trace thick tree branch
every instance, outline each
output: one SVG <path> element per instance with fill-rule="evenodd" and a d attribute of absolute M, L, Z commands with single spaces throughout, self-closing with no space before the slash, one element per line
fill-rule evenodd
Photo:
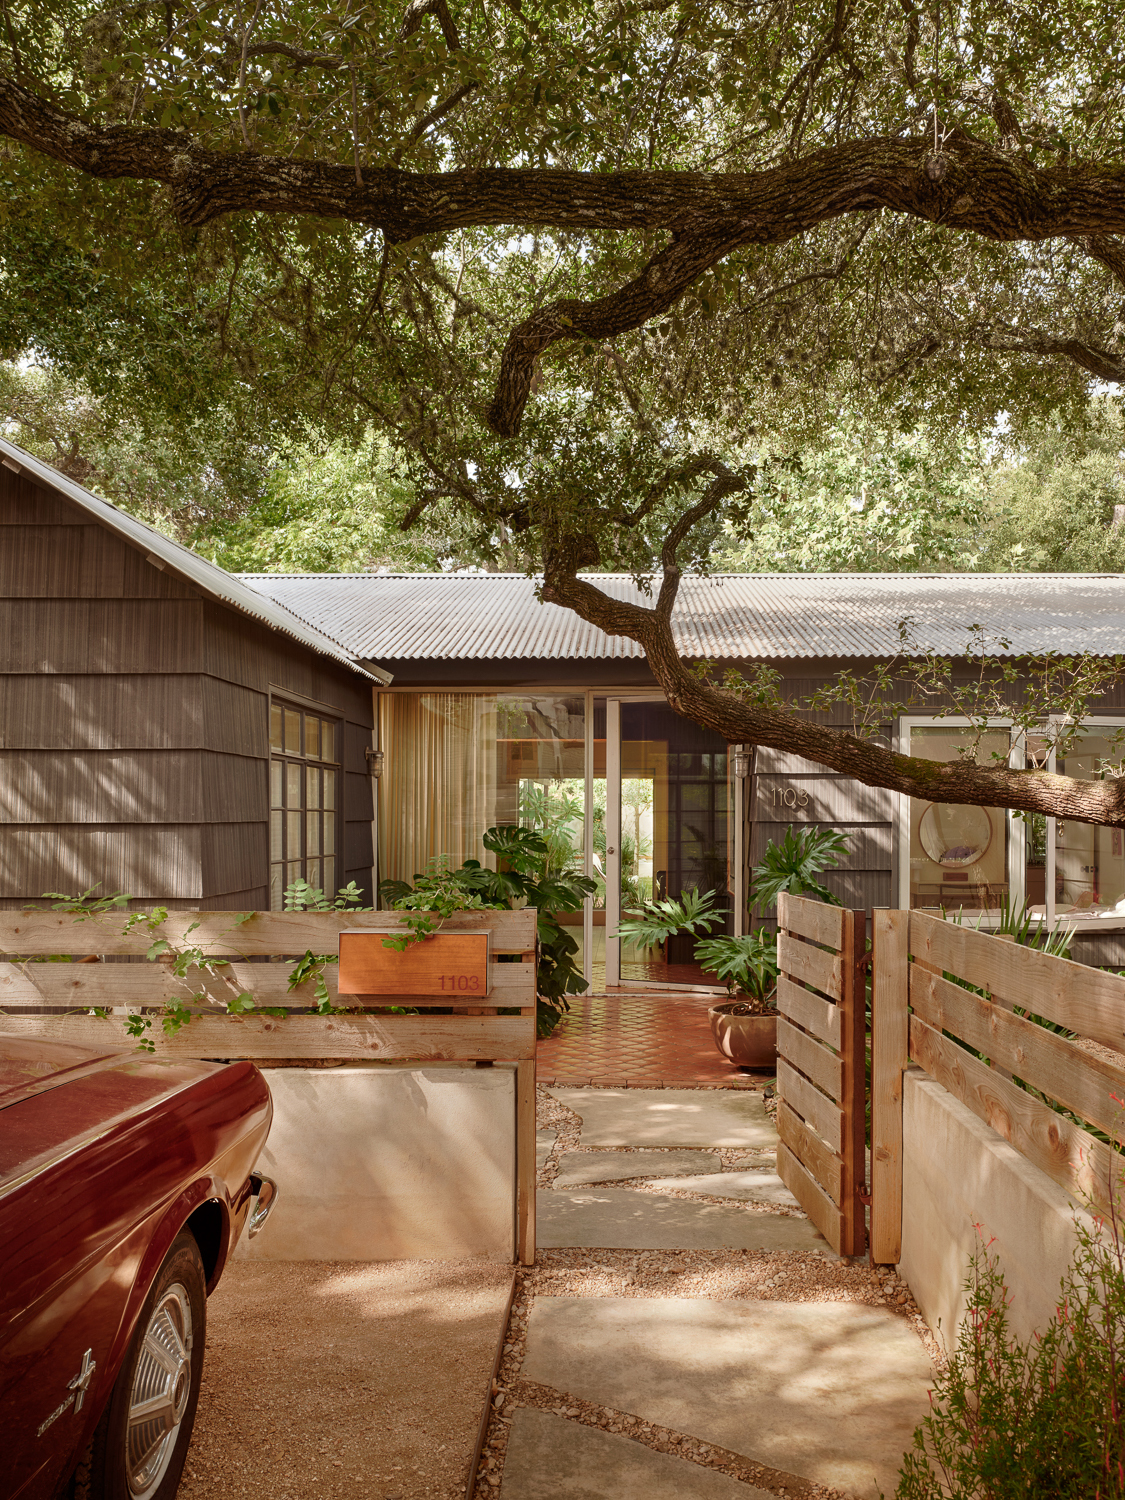
<path fill-rule="evenodd" d="M 0 77 L 0 133 L 94 177 L 161 181 L 169 185 L 180 222 L 197 227 L 234 212 L 296 213 L 349 220 L 380 227 L 391 242 L 459 228 L 514 224 L 586 231 L 655 230 L 670 233 L 673 239 L 628 286 L 593 302 L 563 301 L 537 311 L 511 334 L 489 420 L 502 436 L 517 432 L 537 356 L 558 339 L 584 336 L 601 342 L 664 313 L 702 272 L 741 245 L 780 245 L 842 215 L 884 208 L 1000 242 L 1071 236 L 1102 246 L 1125 229 L 1125 165 L 1038 167 L 1021 154 L 1005 152 L 954 131 L 943 145 L 938 172 L 927 140 L 878 137 L 831 147 L 759 172 L 722 174 L 633 171 L 608 173 L 537 169 L 485 169 L 423 174 L 366 166 L 360 183 L 347 165 L 204 148 L 180 130 L 90 124 L 69 115 L 10 77 Z"/>
<path fill-rule="evenodd" d="M 727 742 L 762 745 L 803 757 L 869 785 L 883 787 L 932 802 L 1003 807 L 1109 826 L 1125 826 L 1125 778 L 1081 781 L 1040 770 L 1027 771 L 955 761 L 947 763 L 906 756 L 842 730 L 812 722 L 791 711 L 759 707 L 703 680 L 678 654 L 670 618 L 655 609 L 611 598 L 576 571 L 582 547 L 557 546 L 547 556 L 542 598 L 570 609 L 608 634 L 634 639 L 643 646 L 650 666 L 671 707 L 682 716 L 721 735 Z"/>
<path fill-rule="evenodd" d="M 1110 236 L 1090 236 L 1078 237 L 1077 242 L 1090 256 L 1106 267 L 1120 284 L 1125 288 L 1125 244 Z"/>
<path fill-rule="evenodd" d="M 1053 336 L 1032 330 L 1016 329 L 989 332 L 983 341 L 988 348 L 999 351 L 1026 353 L 1045 357 L 1064 356 L 1072 360 L 1089 373 L 1100 379 L 1113 382 L 1125 381 L 1125 356 L 1081 339 Z"/>

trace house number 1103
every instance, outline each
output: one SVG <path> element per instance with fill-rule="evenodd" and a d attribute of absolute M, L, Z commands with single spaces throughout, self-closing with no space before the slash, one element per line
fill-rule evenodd
<path fill-rule="evenodd" d="M 480 979 L 478 975 L 455 974 L 441 975 L 441 991 L 479 991 L 481 987 Z"/>

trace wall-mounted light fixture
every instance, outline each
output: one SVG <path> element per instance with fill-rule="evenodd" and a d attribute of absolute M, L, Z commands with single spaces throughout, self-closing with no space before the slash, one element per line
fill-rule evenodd
<path fill-rule="evenodd" d="M 732 758 L 732 774 L 737 779 L 744 779 L 750 774 L 751 764 L 751 757 L 749 752 L 742 746 L 733 747 Z"/>
<path fill-rule="evenodd" d="M 384 752 L 368 747 L 365 752 L 369 774 L 376 779 L 381 777 L 384 765 Z"/>

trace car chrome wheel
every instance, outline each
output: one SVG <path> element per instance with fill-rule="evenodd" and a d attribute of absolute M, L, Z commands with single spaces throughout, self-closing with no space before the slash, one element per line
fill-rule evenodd
<path fill-rule="evenodd" d="M 176 1438 L 191 1396 L 193 1334 L 191 1304 L 187 1289 L 178 1281 L 167 1287 L 151 1314 L 143 1339 L 130 1394 L 126 1427 L 126 1472 L 130 1494 L 141 1500 L 157 1491 L 176 1449 Z"/>

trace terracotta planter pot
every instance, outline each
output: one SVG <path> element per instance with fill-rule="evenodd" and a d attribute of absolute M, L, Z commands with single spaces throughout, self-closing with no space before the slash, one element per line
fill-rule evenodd
<path fill-rule="evenodd" d="M 776 1066 L 777 1048 L 777 1013 L 761 1015 L 735 1015 L 731 1013 L 739 1001 L 732 1001 L 713 1006 L 708 1010 L 713 1037 L 720 1052 L 740 1067 L 755 1069 L 772 1069 Z"/>

